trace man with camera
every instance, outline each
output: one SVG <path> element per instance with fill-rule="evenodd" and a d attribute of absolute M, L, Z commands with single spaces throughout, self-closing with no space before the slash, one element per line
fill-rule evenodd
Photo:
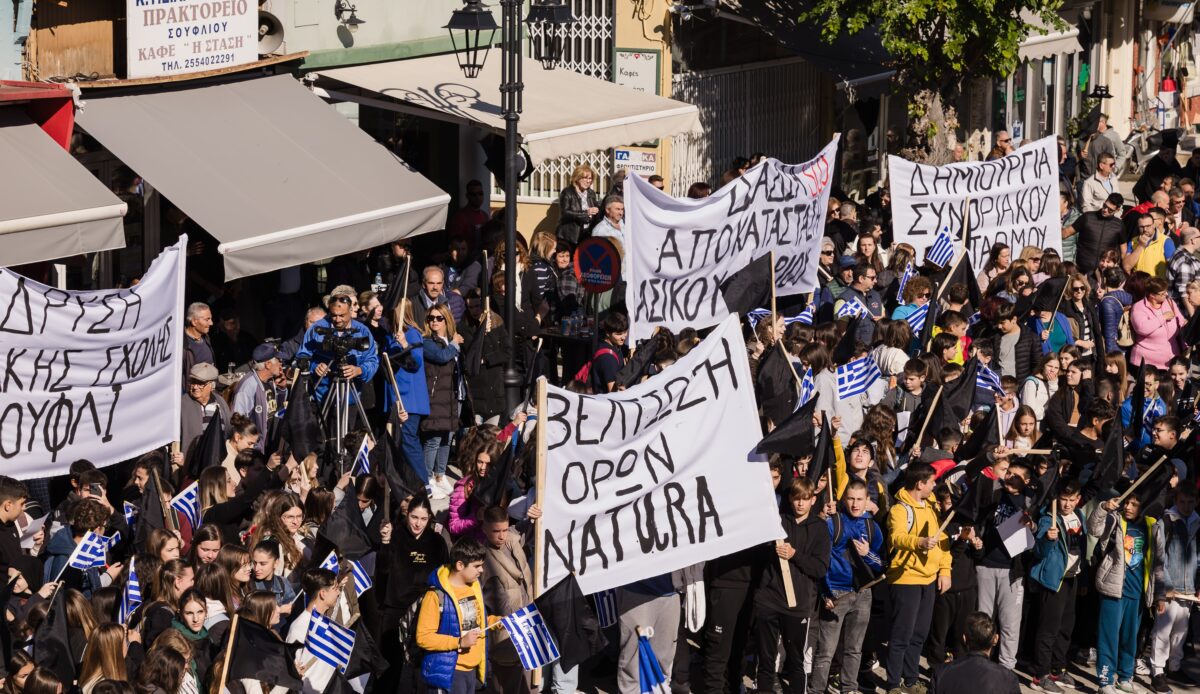
<path fill-rule="evenodd" d="M 352 307 L 354 296 L 342 293 L 330 295 L 327 315 L 313 323 L 306 332 L 302 345 L 296 354 L 298 360 L 311 359 L 312 372 L 318 380 L 314 392 L 317 402 L 323 404 L 334 380 L 350 381 L 356 387 L 349 389 L 350 405 L 354 405 L 360 396 L 357 391 L 373 377 L 378 367 L 378 355 L 375 343 L 368 328 L 353 318 Z M 349 411 L 354 412 L 357 408 L 351 407 Z"/>

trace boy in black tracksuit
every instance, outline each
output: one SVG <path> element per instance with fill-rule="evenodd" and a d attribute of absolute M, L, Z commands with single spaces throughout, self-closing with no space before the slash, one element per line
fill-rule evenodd
<path fill-rule="evenodd" d="M 769 692 L 774 689 L 777 646 L 781 636 L 786 650 L 785 673 L 788 686 L 784 688 L 785 694 L 804 694 L 807 688 L 804 659 L 809 621 L 815 614 L 818 595 L 817 582 L 823 579 L 829 568 L 831 548 L 827 524 L 813 509 L 816 502 L 814 483 L 804 477 L 791 481 L 787 491 L 787 510 L 780 516 L 786 538 L 776 544 L 765 547 L 761 555 L 764 563 L 761 580 L 754 596 L 757 644 L 757 661 L 756 690 Z M 781 568 L 781 558 L 789 565 L 796 602 L 796 607 L 788 608 Z"/>
<path fill-rule="evenodd" d="M 977 596 L 976 564 L 983 559 L 983 543 L 970 524 L 953 521 L 946 528 L 947 536 L 951 538 L 952 569 L 950 589 L 936 597 L 927 646 L 930 665 L 946 663 L 948 651 L 956 658 L 964 654 L 963 638 L 967 617 L 976 610 Z M 939 485 L 936 495 L 942 513 L 949 513 L 954 503 L 950 489 L 944 485 Z"/>

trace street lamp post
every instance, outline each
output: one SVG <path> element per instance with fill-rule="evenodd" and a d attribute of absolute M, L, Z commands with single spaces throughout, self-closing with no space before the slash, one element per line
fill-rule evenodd
<path fill-rule="evenodd" d="M 502 10 L 501 24 L 498 28 L 490 11 L 478 0 L 463 0 L 463 8 L 454 12 L 447 26 L 462 70 L 468 79 L 477 78 L 485 64 L 496 30 L 500 29 L 500 45 L 502 64 L 500 89 L 502 114 L 505 122 L 504 186 L 505 200 L 505 312 L 504 319 L 507 329 L 507 359 L 504 377 L 507 408 L 510 412 L 520 405 L 523 381 L 515 366 L 516 276 L 516 204 L 519 173 L 524 168 L 519 151 L 519 125 L 523 92 L 522 71 L 521 0 L 498 0 Z M 535 56 L 545 69 L 553 69 L 561 54 L 563 34 L 566 26 L 575 20 L 565 3 L 555 0 L 532 0 L 527 20 Z"/>

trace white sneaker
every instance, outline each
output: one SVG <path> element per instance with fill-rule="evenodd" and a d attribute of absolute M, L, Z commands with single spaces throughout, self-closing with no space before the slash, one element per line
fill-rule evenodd
<path fill-rule="evenodd" d="M 447 476 L 443 476 L 438 481 L 438 485 L 448 494 L 452 493 L 455 487 L 455 481 Z"/>
<path fill-rule="evenodd" d="M 447 499 L 448 497 L 447 493 L 439 487 L 435 486 L 431 492 L 430 499 L 434 501 L 438 501 Z"/>
<path fill-rule="evenodd" d="M 1138 658 L 1136 662 L 1136 674 L 1149 676 L 1151 672 L 1148 662 L 1145 658 Z M 1126 689 L 1121 691 L 1127 691 Z"/>

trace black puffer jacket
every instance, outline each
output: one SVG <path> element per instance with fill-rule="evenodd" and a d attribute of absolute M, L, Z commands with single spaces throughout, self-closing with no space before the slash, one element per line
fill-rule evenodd
<path fill-rule="evenodd" d="M 442 338 L 426 336 L 423 344 L 425 372 L 431 412 L 421 421 L 421 430 L 431 432 L 444 432 L 457 430 L 460 412 L 459 381 L 459 351 L 458 346 Z"/>
<path fill-rule="evenodd" d="M 1042 356 L 1042 342 L 1040 336 L 1030 328 L 1023 325 L 1015 350 L 1015 374 L 1018 384 L 1023 383 L 1029 376 L 1033 375 Z"/>

